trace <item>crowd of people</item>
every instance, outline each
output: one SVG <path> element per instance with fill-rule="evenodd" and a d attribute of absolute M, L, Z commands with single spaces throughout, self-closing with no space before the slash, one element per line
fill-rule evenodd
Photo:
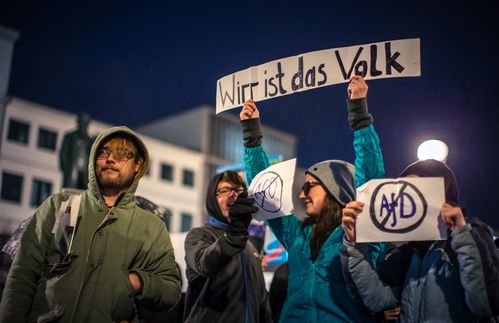
<path fill-rule="evenodd" d="M 416 161 L 401 172 L 399 177 L 444 177 L 445 202 L 441 207 L 440 216 L 448 231 L 448 239 L 433 241 L 411 241 L 395 246 L 386 242 L 356 243 L 356 222 L 365 205 L 356 199 L 356 188 L 372 179 L 384 178 L 385 174 L 380 142 L 367 106 L 368 86 L 361 76 L 353 76 L 347 86 L 348 121 L 353 132 L 354 163 L 332 159 L 319 162 L 306 169 L 303 186 L 299 196 L 305 207 L 306 218 L 292 214 L 264 221 L 288 252 L 288 262 L 279 271 L 269 293 L 266 289 L 258 250 L 249 238 L 248 229 L 254 213 L 258 210 L 247 191 L 248 186 L 259 172 L 270 166 L 263 145 L 263 133 L 260 127 L 260 112 L 252 99 L 246 101 L 240 113 L 243 138 L 246 181 L 234 170 L 214 175 L 208 183 L 205 202 L 208 221 L 201 227 L 192 229 L 185 239 L 185 256 L 188 285 L 185 297 L 181 299 L 180 278 L 168 232 L 161 219 L 136 205 L 134 193 L 149 164 L 147 147 L 133 131 L 125 127 L 114 127 L 100 134 L 91 147 L 88 166 L 88 187 L 82 194 L 58 193 L 51 196 L 41 205 L 26 226 L 6 283 L 0 306 L 0 322 L 225 322 L 389 322 L 499 322 L 499 254 L 490 228 L 475 217 L 469 216 L 459 203 L 458 185 L 453 172 L 445 163 L 434 160 Z"/>

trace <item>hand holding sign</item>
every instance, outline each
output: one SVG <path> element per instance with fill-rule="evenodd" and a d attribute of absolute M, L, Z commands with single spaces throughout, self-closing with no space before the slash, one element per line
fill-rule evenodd
<path fill-rule="evenodd" d="M 364 203 L 359 201 L 353 201 L 348 203 L 342 211 L 342 225 L 345 232 L 345 236 L 346 240 L 352 242 L 356 240 L 356 224 L 357 216 L 363 211 Z"/>
<path fill-rule="evenodd" d="M 246 101 L 245 101 L 244 105 L 240 113 L 240 120 L 245 120 L 255 118 L 259 118 L 259 111 L 256 106 L 254 100 L 250 99 Z"/>
<path fill-rule="evenodd" d="M 359 99 L 366 98 L 367 96 L 368 88 L 367 84 L 364 79 L 360 76 L 353 76 L 351 79 L 347 89 L 348 97 L 351 99 Z"/>
<path fill-rule="evenodd" d="M 453 231 L 462 227 L 466 224 L 466 222 L 464 218 L 464 216 L 460 207 L 454 207 L 446 203 L 444 203 L 441 210 L 441 215 L 444 222 L 449 228 Z"/>

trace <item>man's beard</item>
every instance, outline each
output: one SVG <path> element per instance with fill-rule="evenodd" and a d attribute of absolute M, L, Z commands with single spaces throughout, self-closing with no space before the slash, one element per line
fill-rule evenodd
<path fill-rule="evenodd" d="M 104 189 L 121 190 L 130 186 L 133 181 L 133 177 L 129 182 L 130 183 L 125 182 L 125 180 L 123 174 L 118 171 L 115 171 L 117 176 L 108 176 L 102 171 L 104 170 L 99 170 L 97 173 L 97 177 L 99 185 L 102 188 L 100 189 Z"/>

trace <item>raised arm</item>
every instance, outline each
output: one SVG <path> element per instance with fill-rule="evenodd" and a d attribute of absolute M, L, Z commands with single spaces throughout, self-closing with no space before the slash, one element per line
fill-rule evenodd
<path fill-rule="evenodd" d="M 255 176 L 261 171 L 267 168 L 270 164 L 267 156 L 261 145 L 261 140 L 263 136 L 260 125 L 260 114 L 254 101 L 249 99 L 245 103 L 241 111 L 240 115 L 244 144 L 244 161 L 248 183 L 251 183 Z M 294 240 L 297 230 L 301 225 L 301 221 L 292 214 L 291 215 L 272 219 L 265 222 L 269 225 L 276 237 L 286 249 Z"/>
<path fill-rule="evenodd" d="M 261 171 L 267 168 L 270 164 L 267 156 L 261 145 L 261 140 L 263 136 L 260 124 L 260 115 L 255 103 L 252 99 L 245 102 L 245 103 L 240 113 L 240 117 L 243 134 L 244 148 L 244 162 L 246 170 L 246 176 L 249 185 L 254 177 Z"/>
<path fill-rule="evenodd" d="M 347 101 L 348 107 L 348 119 L 351 127 L 354 132 L 354 140 L 353 145 L 355 153 L 355 171 L 356 187 L 360 186 L 371 179 L 384 177 L 384 165 L 378 136 L 372 124 L 373 119 L 367 108 L 367 96 L 368 88 L 367 84 L 363 78 L 359 76 L 354 76 L 351 79 L 347 89 L 348 97 Z"/>
<path fill-rule="evenodd" d="M 373 119 L 367 108 L 367 96 L 368 88 L 367 84 L 363 78 L 359 76 L 354 76 L 351 79 L 347 89 L 348 97 L 348 119 L 351 127 L 354 132 L 354 140 L 353 145 L 355 153 L 355 184 L 357 188 L 372 179 L 384 177 L 384 166 L 383 159 L 380 147 L 380 142 L 376 132 L 372 124 Z M 386 243 L 372 243 L 367 246 L 367 254 L 372 267 L 378 263 L 378 259 L 384 252 L 386 248 Z"/>

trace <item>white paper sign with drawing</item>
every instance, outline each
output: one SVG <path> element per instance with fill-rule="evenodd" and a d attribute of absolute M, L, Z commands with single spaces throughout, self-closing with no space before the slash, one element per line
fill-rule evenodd
<path fill-rule="evenodd" d="M 420 40 L 416 38 L 389 41 L 309 52 L 276 60 L 242 70 L 218 79 L 216 87 L 216 114 L 242 105 L 249 98 L 259 101 L 330 85 L 348 82 L 353 75 L 361 75 L 367 80 L 371 79 L 420 76 Z"/>
<path fill-rule="evenodd" d="M 252 216 L 259 221 L 266 220 L 292 214 L 294 211 L 292 200 L 292 190 L 296 165 L 296 159 L 292 159 L 271 166 L 256 175 L 248 189 L 249 195 L 255 199 L 255 204 L 259 210 Z"/>
<path fill-rule="evenodd" d="M 362 213 L 357 217 L 356 226 L 356 242 L 399 241 L 412 241 L 443 240 L 447 238 L 446 228 L 440 217 L 440 208 L 445 201 L 444 182 L 443 178 L 406 178 L 393 179 L 378 179 L 372 180 L 357 188 L 357 200 L 365 203 Z"/>

